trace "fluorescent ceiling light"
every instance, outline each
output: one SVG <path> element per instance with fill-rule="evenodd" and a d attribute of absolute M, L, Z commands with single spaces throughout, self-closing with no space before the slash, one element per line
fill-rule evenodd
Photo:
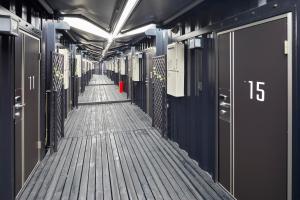
<path fill-rule="evenodd" d="M 112 44 L 112 41 L 108 41 L 108 42 L 105 49 L 103 50 L 102 55 L 104 56 L 107 52 Z"/>
<path fill-rule="evenodd" d="M 151 29 L 156 28 L 156 25 L 154 24 L 150 24 L 133 30 L 131 31 L 129 31 L 123 34 L 119 34 L 114 38 L 113 39 L 121 38 L 124 37 L 128 36 L 135 35 L 146 32 L 147 30 Z M 103 52 L 103 57 L 106 54 L 110 47 L 112 43 L 112 41 L 109 41 L 106 47 Z"/>
<path fill-rule="evenodd" d="M 105 38 L 109 40 L 111 39 L 111 34 L 102 29 L 95 25 L 89 22 L 88 21 L 81 18 L 75 17 L 64 17 L 63 21 L 67 22 L 70 26 L 81 30 L 92 34 L 97 36 Z"/>
<path fill-rule="evenodd" d="M 138 4 L 139 0 L 128 0 L 117 24 L 113 32 L 112 37 L 115 38 L 120 32 L 124 25 L 128 19 L 130 15 L 136 6 Z"/>
<path fill-rule="evenodd" d="M 75 17 L 64 17 L 64 21 L 68 23 L 70 26 L 81 30 L 90 33 L 107 39 L 108 41 L 107 45 L 103 52 L 103 55 L 105 55 L 107 51 L 108 51 L 114 40 L 116 38 L 124 37 L 130 35 L 135 35 L 144 32 L 149 29 L 153 27 L 155 27 L 155 25 L 150 25 L 122 34 L 119 33 L 127 21 L 129 17 L 140 0 L 128 0 L 123 10 L 119 20 L 116 25 L 112 33 L 109 33 L 95 25 L 83 19 Z"/>
<path fill-rule="evenodd" d="M 120 34 L 116 36 L 116 38 L 120 38 L 128 36 L 136 35 L 142 33 L 143 33 L 150 29 L 156 28 L 156 25 L 154 24 L 150 24 L 133 30 L 131 31 L 129 31 L 123 34 L 120 33 Z"/>
<path fill-rule="evenodd" d="M 116 27 L 114 29 L 113 34 L 112 32 L 111 37 L 108 41 L 108 43 L 106 47 L 103 52 L 103 57 L 109 49 L 113 41 L 119 34 L 124 25 L 128 19 L 130 15 L 133 11 L 134 9 L 137 5 L 139 1 L 140 0 L 128 0 L 123 10 L 119 20 L 117 23 Z"/>

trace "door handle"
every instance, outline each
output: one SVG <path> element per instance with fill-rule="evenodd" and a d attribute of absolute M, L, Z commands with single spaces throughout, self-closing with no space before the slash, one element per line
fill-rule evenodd
<path fill-rule="evenodd" d="M 221 99 L 226 101 L 228 97 L 227 95 L 221 94 L 219 96 Z"/>
<path fill-rule="evenodd" d="M 227 113 L 227 111 L 225 110 L 220 110 L 220 114 L 223 115 Z"/>
<path fill-rule="evenodd" d="M 16 112 L 15 115 L 15 117 L 20 117 L 21 115 L 21 113 L 20 112 Z"/>
<path fill-rule="evenodd" d="M 32 89 L 32 81 L 31 83 L 32 77 L 31 76 L 27 77 L 29 78 L 30 86 L 30 92 Z"/>
<path fill-rule="evenodd" d="M 227 103 L 222 101 L 222 103 L 221 101 L 219 105 L 222 107 L 229 108 L 230 108 L 231 104 Z"/>
<path fill-rule="evenodd" d="M 18 103 L 19 104 L 15 104 L 15 109 L 20 109 L 26 106 L 26 104 L 22 104 Z"/>
<path fill-rule="evenodd" d="M 32 76 L 32 83 L 33 81 L 32 85 L 34 86 L 32 88 L 34 91 L 35 87 L 35 76 Z"/>
<path fill-rule="evenodd" d="M 21 100 L 21 96 L 16 96 L 15 98 L 15 102 L 17 102 Z"/>

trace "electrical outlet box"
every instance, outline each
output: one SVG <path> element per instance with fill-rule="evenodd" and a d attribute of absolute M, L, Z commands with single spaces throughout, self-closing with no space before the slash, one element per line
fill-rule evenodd
<path fill-rule="evenodd" d="M 110 71 L 110 63 L 107 61 L 105 61 L 105 67 L 107 71 Z"/>
<path fill-rule="evenodd" d="M 110 59 L 109 63 L 109 67 L 111 72 L 114 71 L 112 59 L 111 61 Z"/>
<path fill-rule="evenodd" d="M 89 72 L 90 63 L 87 59 L 86 62 L 86 73 Z"/>
<path fill-rule="evenodd" d="M 81 77 L 81 73 L 82 61 L 81 55 L 76 55 L 76 72 L 75 72 L 78 77 Z"/>
<path fill-rule="evenodd" d="M 189 44 L 188 42 L 189 46 L 188 44 L 189 49 L 203 48 L 203 39 L 201 38 L 192 38 L 190 39 L 189 40 Z"/>
<path fill-rule="evenodd" d="M 84 59 L 82 61 L 82 73 L 85 74 L 86 74 L 87 66 L 87 61 L 88 60 Z"/>
<path fill-rule="evenodd" d="M 110 61 L 106 61 L 106 66 L 108 71 L 111 71 L 111 62 Z"/>
<path fill-rule="evenodd" d="M 14 19 L 9 16 L 0 16 L 0 32 L 1 34 L 5 34 L 9 35 L 18 36 L 19 34 L 19 25 L 18 21 Z"/>
<path fill-rule="evenodd" d="M 132 58 L 132 80 L 136 82 L 141 81 L 140 72 L 139 59 L 138 55 L 134 55 Z"/>
<path fill-rule="evenodd" d="M 126 75 L 126 64 L 125 63 L 126 59 L 127 58 L 123 57 L 119 60 L 120 66 L 120 71 L 121 75 Z"/>
<path fill-rule="evenodd" d="M 70 62 L 70 57 L 69 50 L 67 49 L 59 49 L 59 53 L 63 55 L 64 57 L 64 89 L 68 89 L 69 87 L 69 78 Z"/>
<path fill-rule="evenodd" d="M 119 71 L 118 60 L 116 59 L 117 60 L 113 60 L 114 71 L 115 73 L 119 73 Z"/>
<path fill-rule="evenodd" d="M 185 73 L 184 58 L 184 44 L 182 43 L 175 43 L 168 45 L 167 54 L 167 94 L 168 94 L 175 97 L 183 97 L 185 96 L 184 91 L 184 77 Z"/>

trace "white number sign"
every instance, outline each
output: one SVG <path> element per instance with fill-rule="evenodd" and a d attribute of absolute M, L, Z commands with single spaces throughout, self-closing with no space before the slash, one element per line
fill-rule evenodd
<path fill-rule="evenodd" d="M 264 83 L 266 82 L 260 82 L 248 81 L 250 88 L 250 99 L 253 100 L 254 98 L 254 92 L 256 93 L 256 99 L 257 101 L 264 102 L 265 100 L 265 89 L 264 91 L 263 86 L 267 85 Z M 255 89 L 257 91 L 254 91 Z M 256 88 L 255 86 L 256 84 Z"/>

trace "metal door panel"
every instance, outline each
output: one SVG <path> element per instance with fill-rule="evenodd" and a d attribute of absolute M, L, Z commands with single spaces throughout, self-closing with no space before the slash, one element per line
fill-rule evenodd
<path fill-rule="evenodd" d="M 291 162 L 292 106 L 292 49 L 291 14 L 286 14 L 241 27 L 218 34 L 219 52 L 219 112 L 219 149 L 218 154 L 219 182 L 237 198 L 242 200 L 259 199 L 291 199 L 291 171 L 290 166 Z M 232 128 L 227 134 L 223 131 Z M 223 139 L 231 136 L 230 140 Z M 227 90 L 228 86 L 232 90 Z"/>
<path fill-rule="evenodd" d="M 37 142 L 39 141 L 39 65 L 39 56 L 40 42 L 39 40 L 28 35 L 24 34 L 24 84 L 25 100 L 24 123 L 24 179 L 26 180 L 37 163 L 39 158 Z"/>
<path fill-rule="evenodd" d="M 20 36 L 15 38 L 15 144 L 14 142 L 15 148 L 15 194 L 17 194 L 20 190 L 23 184 L 22 175 L 22 149 L 23 143 L 22 145 L 23 129 L 23 109 L 22 105 L 24 105 L 23 86 L 23 71 L 22 58 L 23 38 L 22 33 Z"/>
<path fill-rule="evenodd" d="M 222 185 L 224 187 L 229 191 L 231 191 L 232 177 L 232 163 L 231 148 L 232 138 L 230 124 L 230 107 L 226 106 L 231 103 L 230 100 L 230 67 L 231 55 L 230 51 L 231 41 L 231 33 L 227 33 L 219 36 L 218 39 L 218 60 L 219 66 L 218 64 L 219 76 L 219 136 L 218 134 L 219 142 L 219 149 L 218 154 L 219 156 L 218 160 L 219 166 L 218 165 L 219 171 L 219 181 Z"/>
<path fill-rule="evenodd" d="M 147 95 L 147 82 L 146 84 L 147 78 L 147 74 L 148 70 L 147 72 L 146 60 L 146 56 L 144 53 L 141 60 L 140 58 L 141 71 L 141 75 L 142 79 L 141 84 L 141 96 L 142 102 L 141 100 L 142 109 L 146 114 L 147 112 L 147 100 L 148 102 Z"/>
<path fill-rule="evenodd" d="M 287 19 L 285 18 L 243 29 L 234 32 L 234 102 L 234 167 L 235 171 L 234 180 L 234 191 L 236 198 L 244 200 L 252 199 L 273 200 L 281 200 L 286 199 L 287 195 L 287 101 L 288 97 L 287 74 L 287 56 L 285 52 L 284 44 L 287 39 Z"/>
<path fill-rule="evenodd" d="M 150 50 L 149 52 L 146 52 L 146 64 L 147 74 L 146 79 L 147 97 L 147 112 L 152 119 L 153 116 L 153 79 L 152 81 L 153 75 L 153 58 L 155 55 L 155 54 L 154 50 Z"/>

